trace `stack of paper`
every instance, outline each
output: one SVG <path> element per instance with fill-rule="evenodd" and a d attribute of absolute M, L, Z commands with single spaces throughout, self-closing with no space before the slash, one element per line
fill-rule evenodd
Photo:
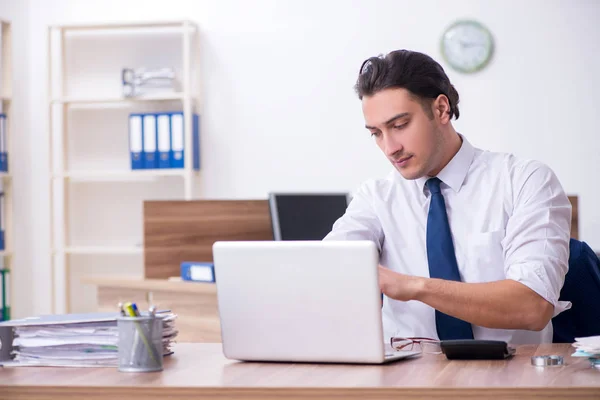
<path fill-rule="evenodd" d="M 13 352 L 14 360 L 3 365 L 16 365 L 71 366 L 75 367 L 88 366 L 117 366 L 118 360 L 118 328 L 115 313 L 105 314 L 69 314 L 4 322 L 3 324 L 13 323 L 14 329 Z M 163 320 L 163 355 L 169 355 L 173 353 L 171 346 L 178 332 L 174 324 L 177 315 L 169 312 L 157 313 Z"/>
<path fill-rule="evenodd" d="M 95 323 L 86 323 L 28 326 L 15 328 L 15 338 L 13 342 L 13 352 L 16 361 L 23 363 L 34 364 L 50 362 L 54 364 L 75 365 L 113 365 L 117 359 L 118 349 L 117 345 L 118 335 L 116 324 L 109 322 L 99 322 Z"/>
<path fill-rule="evenodd" d="M 139 68 L 123 68 L 121 76 L 123 93 L 124 97 L 130 97 L 153 92 L 163 93 L 168 92 L 174 92 L 176 89 L 176 76 L 175 71 L 172 67 L 156 68 L 148 68 L 143 67 Z"/>
<path fill-rule="evenodd" d="M 576 342 L 572 345 L 577 349 L 573 356 L 576 357 L 587 357 L 593 366 L 600 369 L 600 336 L 590 336 L 592 337 L 575 338 Z"/>

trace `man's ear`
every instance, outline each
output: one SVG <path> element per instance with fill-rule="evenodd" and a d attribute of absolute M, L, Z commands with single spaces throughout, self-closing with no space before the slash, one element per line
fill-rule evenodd
<path fill-rule="evenodd" d="M 436 119 L 437 119 L 443 124 L 447 124 L 450 120 L 450 106 L 448 98 L 444 94 L 440 94 L 432 103 L 433 113 Z"/>

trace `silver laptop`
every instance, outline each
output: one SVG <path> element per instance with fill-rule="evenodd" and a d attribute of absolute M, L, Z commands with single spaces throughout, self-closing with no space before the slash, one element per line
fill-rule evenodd
<path fill-rule="evenodd" d="M 216 242 L 213 246 L 218 302 L 224 355 L 230 359 L 254 361 L 357 363 L 381 363 L 418 355 L 416 351 L 391 352 L 383 341 L 380 291 L 378 285 L 378 252 L 374 243 L 367 241 L 237 241 L 233 242 Z"/>

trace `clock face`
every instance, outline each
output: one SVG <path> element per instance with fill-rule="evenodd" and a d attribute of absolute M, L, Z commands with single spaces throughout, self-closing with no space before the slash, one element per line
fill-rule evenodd
<path fill-rule="evenodd" d="M 449 27 L 445 32 L 442 38 L 441 47 L 442 54 L 444 58 L 450 66 L 459 71 L 468 73 L 477 71 L 483 68 L 490 60 L 493 50 L 493 39 L 491 34 L 488 29 L 479 23 L 474 21 L 458 21 Z"/>

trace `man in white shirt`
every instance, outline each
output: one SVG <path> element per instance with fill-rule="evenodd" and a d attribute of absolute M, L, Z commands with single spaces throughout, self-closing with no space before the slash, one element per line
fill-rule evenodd
<path fill-rule="evenodd" d="M 568 267 L 571 209 L 570 202 L 553 171 L 541 162 L 519 159 L 510 154 L 492 153 L 475 148 L 452 127 L 451 119 L 459 117 L 458 94 L 440 65 L 427 55 L 400 49 L 383 57 L 371 57 L 362 65 L 356 86 L 366 124 L 376 143 L 395 168 L 385 179 L 367 181 L 355 194 L 345 214 L 335 224 L 325 240 L 371 240 L 377 244 L 380 252 L 380 288 L 384 294 L 383 311 L 384 337 L 427 337 L 435 339 L 491 339 L 517 344 L 552 342 L 551 318 L 571 306 L 558 300 Z"/>

